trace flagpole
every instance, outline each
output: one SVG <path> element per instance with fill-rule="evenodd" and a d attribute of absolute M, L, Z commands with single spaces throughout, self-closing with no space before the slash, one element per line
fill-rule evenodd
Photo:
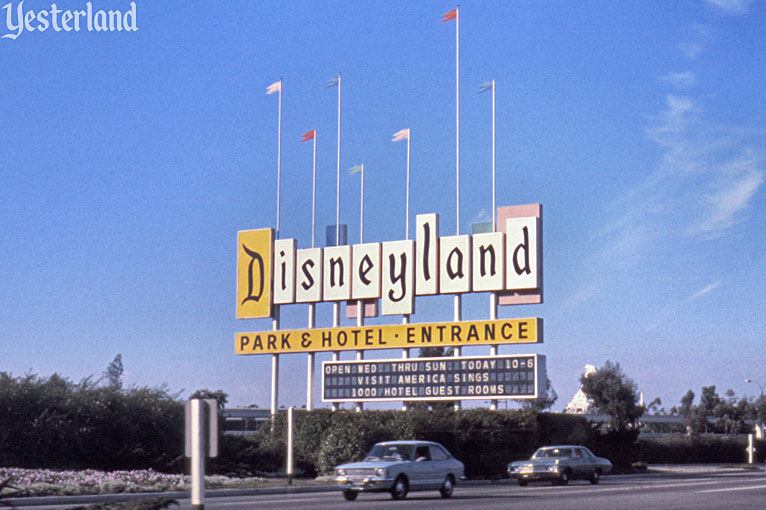
<path fill-rule="evenodd" d="M 314 389 L 315 353 L 308 353 L 307 368 L 307 396 L 306 411 L 313 411 Z M 315 222 L 316 200 L 316 164 L 317 136 L 316 130 L 314 130 L 313 149 L 313 162 L 312 166 L 313 170 L 312 199 L 312 224 L 311 247 L 315 248 Z M 308 320 L 308 328 L 311 329 L 315 328 L 316 318 L 315 320 L 316 303 L 309 303 Z"/>
<path fill-rule="evenodd" d="M 456 9 L 456 111 L 456 235 L 460 235 L 460 150 L 459 111 L 459 9 L 459 4 Z M 462 303 L 461 294 L 457 293 L 454 298 L 454 321 L 459 322 L 462 318 Z M 456 347 L 454 355 L 459 358 L 462 353 L 461 347 Z M 455 409 L 461 409 L 461 401 L 456 401 L 454 405 Z"/>
<path fill-rule="evenodd" d="M 280 84 L 278 106 L 278 164 L 277 187 L 277 208 L 276 231 L 276 238 L 279 239 L 280 229 L 280 200 L 281 178 L 281 132 L 282 110 L 282 78 L 280 78 Z"/>
<path fill-rule="evenodd" d="M 460 117 L 459 112 L 459 31 L 459 4 L 456 9 L 456 95 L 456 212 L 457 220 L 456 225 L 457 231 L 456 235 L 460 235 L 460 138 L 459 121 Z"/>
<path fill-rule="evenodd" d="M 364 168 L 364 164 L 361 164 L 362 169 L 361 172 L 361 189 L 360 193 L 361 197 L 360 214 L 360 244 L 363 244 L 364 208 L 364 175 L 365 177 Z"/>
<path fill-rule="evenodd" d="M 280 202 L 281 180 L 281 134 L 282 112 L 282 78 L 280 78 L 279 83 L 278 118 L 278 153 L 277 192 L 276 231 L 276 239 L 280 239 Z M 278 404 L 279 354 L 272 354 L 271 397 L 270 401 L 271 407 L 271 415 L 275 416 L 277 412 Z M 279 305 L 274 305 L 272 324 L 272 329 L 275 331 L 279 330 L 280 324 L 280 312 Z"/>
<path fill-rule="evenodd" d="M 336 246 L 339 246 L 340 239 L 339 234 L 340 201 L 340 161 L 341 139 L 341 75 L 339 71 L 338 76 L 338 102 L 337 125 L 337 174 L 336 197 Z"/>
<path fill-rule="evenodd" d="M 341 74 L 339 71 L 338 76 L 338 102 L 337 125 L 337 169 L 336 192 L 336 246 L 340 245 L 339 225 L 340 211 L 340 161 L 341 139 Z M 340 327 L 340 302 L 336 301 L 333 304 L 333 327 Z M 332 358 L 334 362 L 339 360 L 339 351 L 333 351 Z M 332 403 L 332 411 L 340 409 L 338 403 Z"/>
<path fill-rule="evenodd" d="M 361 198 L 360 209 L 360 244 L 363 244 L 364 206 L 364 179 L 365 175 L 363 162 L 361 165 L 361 185 L 360 194 Z M 361 298 L 357 302 L 357 327 L 362 327 L 364 324 L 364 317 L 365 313 L 364 302 Z M 364 359 L 364 350 L 357 350 L 356 360 L 360 360 Z M 363 409 L 363 402 L 356 402 L 356 411 L 360 413 Z"/>
<path fill-rule="evenodd" d="M 313 174 L 312 197 L 312 226 L 311 247 L 314 248 L 315 246 L 315 222 L 316 200 L 316 158 L 317 138 L 316 129 L 315 132 L 313 142 Z"/>
<path fill-rule="evenodd" d="M 496 231 L 496 188 L 496 132 L 495 128 L 496 124 L 495 119 L 495 81 L 493 78 L 492 83 L 492 216 L 493 232 Z M 497 292 L 490 292 L 490 320 L 497 320 Z M 496 356 L 500 353 L 497 345 L 493 345 L 490 349 L 491 356 Z M 491 400 L 490 409 L 495 411 L 498 407 L 498 399 Z"/>
<path fill-rule="evenodd" d="M 408 129 L 407 146 L 407 168 L 406 172 L 407 176 L 406 191 L 406 234 L 405 239 L 409 241 L 409 230 L 410 208 L 410 144 L 411 130 Z"/>

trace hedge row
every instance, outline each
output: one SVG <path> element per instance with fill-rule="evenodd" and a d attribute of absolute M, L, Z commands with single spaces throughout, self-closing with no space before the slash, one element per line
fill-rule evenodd
<path fill-rule="evenodd" d="M 538 446 L 554 444 L 586 444 L 597 454 L 609 458 L 618 470 L 628 470 L 632 462 L 667 463 L 745 462 L 745 439 L 706 435 L 693 437 L 683 436 L 637 440 L 637 432 L 600 434 L 581 416 L 525 411 L 453 410 L 373 411 L 358 412 L 320 409 L 312 412 L 296 411 L 295 465 L 305 475 L 327 474 L 336 464 L 359 459 L 378 441 L 401 439 L 420 439 L 440 442 L 466 464 L 466 475 L 470 477 L 501 477 L 509 461 L 528 457 Z M 44 379 L 31 375 L 15 378 L 0 371 L 0 466 L 29 468 L 125 470 L 150 468 L 165 472 L 184 471 L 183 443 L 184 419 L 183 402 L 163 389 L 103 387 L 87 380 L 75 384 L 56 375 Z M 253 437 L 222 436 L 219 457 L 208 464 L 210 473 L 272 473 L 283 469 L 285 462 L 285 415 L 278 415 L 272 424 L 265 424 Z M 758 462 L 766 459 L 766 442 L 756 444 Z"/>
<path fill-rule="evenodd" d="M 669 463 L 676 464 L 699 463 L 726 463 L 739 464 L 747 462 L 748 458 L 746 450 L 748 443 L 746 437 L 739 436 L 725 436 L 717 434 L 708 434 L 693 436 L 676 434 L 657 438 L 640 438 L 637 444 L 637 460 L 649 464 L 664 464 Z M 758 463 L 766 462 L 766 441 L 756 441 L 754 445 L 756 449 L 754 459 Z"/>
<path fill-rule="evenodd" d="M 164 471 L 179 471 L 183 469 L 183 449 L 184 412 L 182 403 L 162 389 L 134 388 L 128 390 L 99 386 L 87 379 L 77 384 L 55 375 L 45 379 L 32 375 L 17 378 L 0 371 L 0 466 L 30 468 L 126 470 L 148 468 Z"/>
<path fill-rule="evenodd" d="M 455 411 L 448 410 L 415 410 L 405 413 L 397 411 L 369 411 L 365 412 L 317 410 L 310 413 L 295 412 L 295 464 L 304 475 L 328 474 L 336 464 L 361 459 L 375 442 L 400 439 L 415 439 L 436 441 L 442 444 L 465 464 L 467 477 L 486 477 L 495 478 L 503 476 L 508 462 L 528 457 L 540 444 L 574 444 L 593 443 L 594 433 L 582 416 L 543 414 L 520 411 L 489 411 L 485 409 Z M 212 466 L 216 471 L 234 473 L 275 471 L 283 468 L 285 444 L 285 416 L 279 415 L 273 427 L 263 426 L 256 435 L 249 437 L 227 436 L 222 449 L 226 452 Z"/>

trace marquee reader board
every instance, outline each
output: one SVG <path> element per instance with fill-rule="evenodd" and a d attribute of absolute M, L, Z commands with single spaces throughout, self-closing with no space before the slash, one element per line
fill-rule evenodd
<path fill-rule="evenodd" d="M 411 401 L 497 399 L 535 399 L 544 393 L 546 383 L 545 356 L 537 354 L 523 355 L 478 357 L 454 357 L 323 362 L 323 402 Z"/>

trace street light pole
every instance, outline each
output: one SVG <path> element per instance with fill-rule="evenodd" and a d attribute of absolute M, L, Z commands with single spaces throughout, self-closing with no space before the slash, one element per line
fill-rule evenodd
<path fill-rule="evenodd" d="M 743 382 L 749 383 L 753 383 L 757 384 L 760 390 L 760 398 L 755 402 L 758 402 L 756 409 L 759 425 L 759 434 L 763 439 L 763 418 L 762 413 L 760 407 L 763 403 L 764 395 L 764 384 L 753 380 L 748 378 Z"/>

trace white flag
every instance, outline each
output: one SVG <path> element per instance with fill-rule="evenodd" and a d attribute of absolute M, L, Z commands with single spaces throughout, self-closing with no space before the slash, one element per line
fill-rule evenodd
<path fill-rule="evenodd" d="M 267 87 L 266 95 L 267 94 L 271 94 L 277 92 L 281 92 L 281 87 L 282 81 L 280 80 L 276 82 L 275 82 Z"/>
<path fill-rule="evenodd" d="M 405 139 L 409 139 L 410 135 L 410 130 L 411 129 L 407 128 L 394 133 L 392 140 L 393 141 L 395 142 L 400 141 Z"/>

